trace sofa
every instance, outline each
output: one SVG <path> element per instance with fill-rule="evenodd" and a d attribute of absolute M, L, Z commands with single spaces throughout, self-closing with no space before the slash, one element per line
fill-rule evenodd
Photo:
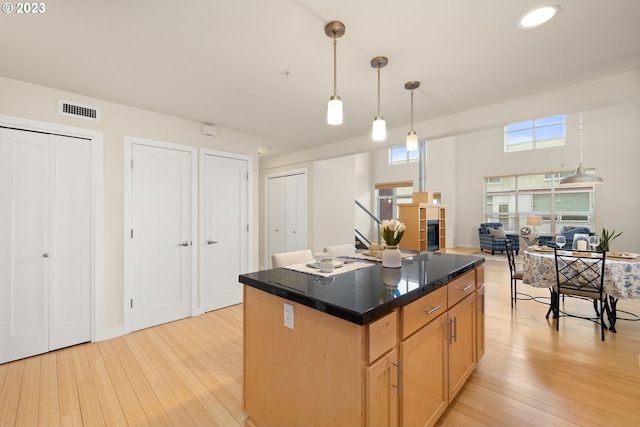
<path fill-rule="evenodd" d="M 564 235 L 566 238 L 566 243 L 565 248 L 571 248 L 573 243 L 574 236 L 577 234 L 595 235 L 588 227 L 574 226 L 564 226 L 557 235 Z M 537 243 L 541 246 L 556 247 L 555 240 L 556 236 L 540 235 Z"/>
<path fill-rule="evenodd" d="M 482 223 L 478 229 L 480 245 L 480 249 L 490 251 L 493 256 L 496 251 L 504 252 L 506 249 L 506 239 L 510 240 L 514 251 L 518 254 L 519 252 L 519 235 L 515 234 L 510 234 L 504 233 L 502 223 L 494 222 L 496 223 Z"/>

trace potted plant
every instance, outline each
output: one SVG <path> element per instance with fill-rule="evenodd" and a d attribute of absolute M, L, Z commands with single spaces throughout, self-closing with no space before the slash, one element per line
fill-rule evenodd
<path fill-rule="evenodd" d="M 382 254 L 382 267 L 398 268 L 401 267 L 401 255 L 397 245 L 400 243 L 406 229 L 405 224 L 397 220 L 393 219 L 383 221 L 380 227 L 380 233 L 386 244 L 386 245 Z"/>
<path fill-rule="evenodd" d="M 603 227 L 601 234 L 598 249 L 602 251 L 610 251 L 610 242 L 622 234 L 624 232 L 618 232 L 617 234 L 615 230 L 610 231 L 604 228 Z"/>

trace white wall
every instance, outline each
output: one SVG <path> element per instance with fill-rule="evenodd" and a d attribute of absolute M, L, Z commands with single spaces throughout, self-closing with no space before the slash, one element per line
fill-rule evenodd
<path fill-rule="evenodd" d="M 314 216 L 313 231 L 314 239 L 312 249 L 314 253 L 321 251 L 327 246 L 354 242 L 354 234 L 355 224 L 354 215 L 356 179 L 355 166 L 355 156 L 347 156 L 334 159 L 314 162 L 314 182 L 312 196 L 314 200 Z"/>
<path fill-rule="evenodd" d="M 637 214 L 640 210 L 640 199 L 639 195 L 640 171 L 637 164 L 640 154 L 640 102 L 630 102 L 623 104 L 590 110 L 583 113 L 583 165 L 587 168 L 594 167 L 598 175 L 604 177 L 605 183 L 596 187 L 595 231 L 599 233 L 603 227 L 623 231 L 622 235 L 611 244 L 614 249 L 640 252 L 640 225 L 637 220 Z M 457 196 L 465 214 L 456 216 L 457 246 L 478 247 L 477 228 L 483 217 L 483 177 L 523 173 L 538 173 L 575 170 L 579 162 L 578 114 L 569 114 L 566 120 L 566 146 L 539 150 L 510 153 L 503 153 L 503 129 L 499 128 L 462 135 L 455 138 L 458 152 L 457 161 Z"/>
<path fill-rule="evenodd" d="M 257 137 L 218 127 L 217 137 L 204 136 L 201 132 L 201 124 L 152 112 L 0 77 L 0 114 L 13 117 L 94 130 L 104 132 L 104 233 L 105 237 L 104 260 L 105 275 L 104 280 L 104 295 L 95 295 L 104 300 L 104 324 L 106 330 L 117 330 L 123 326 L 124 306 L 123 290 L 124 282 L 124 245 L 123 238 L 124 216 L 124 195 L 123 188 L 124 166 L 124 136 L 131 136 L 247 155 L 254 157 L 253 184 L 257 189 L 258 166 L 257 152 L 260 141 Z M 58 99 L 100 108 L 101 122 L 95 122 L 56 114 Z M 253 214 L 256 224 L 253 228 L 253 243 L 259 239 L 257 192 L 254 191 Z M 254 264 L 251 269 L 257 268 L 258 245 L 254 243 L 252 257 Z M 102 331 L 108 336 L 112 333 Z"/>

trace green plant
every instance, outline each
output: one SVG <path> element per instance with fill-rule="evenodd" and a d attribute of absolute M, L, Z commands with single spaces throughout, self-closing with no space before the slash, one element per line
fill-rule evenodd
<path fill-rule="evenodd" d="M 381 223 L 380 228 L 380 232 L 382 237 L 387 245 L 392 246 L 398 245 L 404 234 L 406 228 L 404 223 L 394 219 L 390 220 L 385 220 Z"/>
<path fill-rule="evenodd" d="M 601 234 L 598 249 L 604 251 L 610 251 L 610 242 L 621 235 L 624 232 L 618 232 L 617 234 L 615 230 L 610 231 L 603 228 Z"/>

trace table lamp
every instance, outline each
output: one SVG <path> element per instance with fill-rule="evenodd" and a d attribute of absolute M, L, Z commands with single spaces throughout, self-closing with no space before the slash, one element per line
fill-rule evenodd
<path fill-rule="evenodd" d="M 538 235 L 537 234 L 535 230 L 535 227 L 538 226 L 542 225 L 542 218 L 539 216 L 532 216 L 534 215 L 527 217 L 527 224 L 528 226 L 532 226 L 534 235 Z"/>

